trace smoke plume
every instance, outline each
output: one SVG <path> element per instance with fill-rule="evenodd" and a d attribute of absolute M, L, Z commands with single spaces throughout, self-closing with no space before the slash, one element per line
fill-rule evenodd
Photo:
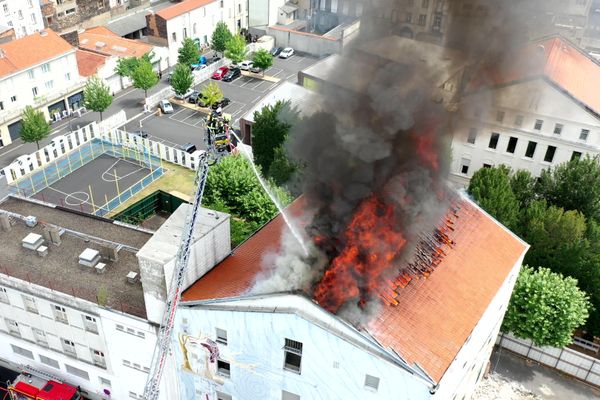
<path fill-rule="evenodd" d="M 391 21 L 390 14 L 395 9 L 397 19 L 403 21 L 412 9 L 405 0 L 366 2 L 359 35 L 333 66 L 327 83 L 317 89 L 322 99 L 321 110 L 305 118 L 293 128 L 287 148 L 289 155 L 304 167 L 302 174 L 302 191 L 311 216 L 305 232 L 311 255 L 304 256 L 294 241 L 285 236 L 281 252 L 264 259 L 265 271 L 252 291 L 259 293 L 300 289 L 310 294 L 327 310 L 343 314 L 355 322 L 379 304 L 377 289 L 388 279 L 396 276 L 410 259 L 419 234 L 431 231 L 448 207 L 447 180 L 450 158 L 451 124 L 457 97 L 469 76 L 490 64 L 501 66 L 509 53 L 535 32 L 531 25 L 534 16 L 543 16 L 539 2 L 507 0 L 444 1 L 441 35 L 422 34 L 424 40 L 438 40 L 444 46 L 436 50 L 431 44 L 397 37 L 416 33 L 407 24 Z"/>

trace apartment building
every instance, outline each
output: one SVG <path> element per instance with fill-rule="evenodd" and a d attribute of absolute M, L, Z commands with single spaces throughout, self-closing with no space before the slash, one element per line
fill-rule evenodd
<path fill-rule="evenodd" d="M 452 141 L 453 161 L 451 167 L 451 179 L 459 185 L 465 185 L 479 168 L 505 164 L 514 169 L 525 169 L 538 177 L 543 170 L 578 157 L 598 154 L 600 147 L 600 104 L 597 97 L 598 88 L 596 82 L 600 82 L 600 65 L 584 51 L 562 38 L 552 38 L 532 43 L 515 54 L 509 68 L 499 73 L 493 69 L 489 69 L 469 83 L 462 97 Z"/>
<path fill-rule="evenodd" d="M 173 65 L 177 62 L 178 52 L 184 38 L 190 37 L 197 40 L 201 45 L 209 45 L 217 22 L 222 21 L 226 23 L 231 31 L 235 33 L 248 26 L 248 13 L 247 2 L 240 0 L 188 0 L 146 15 L 149 41 L 169 48 L 169 65 Z"/>
<path fill-rule="evenodd" d="M 15 40 L 0 45 L 0 147 L 8 144 L 20 136 L 22 110 L 28 105 L 43 111 L 48 120 L 55 118 L 55 114 L 76 109 L 82 105 L 82 88 L 84 83 L 78 72 L 75 50 L 72 46 L 50 29 L 46 29 L 37 33 Z"/>
<path fill-rule="evenodd" d="M 5 26 L 14 29 L 15 38 L 21 38 L 44 29 L 44 25 L 39 0 L 22 0 L 18 1 L 0 0 L 0 26 Z"/>
<path fill-rule="evenodd" d="M 455 205 L 453 247 L 427 279 L 414 279 L 397 292 L 396 303 L 383 304 L 371 313 L 365 312 L 360 323 L 351 322 L 342 316 L 328 313 L 304 291 L 252 294 L 251 290 L 255 282 L 267 278 L 273 256 L 286 229 L 282 216 L 278 216 L 236 249 L 234 253 L 203 276 L 184 293 L 176 324 L 179 346 L 175 347 L 184 398 L 230 399 L 249 398 L 298 400 L 303 399 L 454 399 L 469 398 L 486 367 L 524 255 L 528 246 L 468 200 L 462 197 Z M 302 221 L 303 203 L 301 198 L 288 207 L 287 213 Z M 490 252 L 488 243 L 494 243 L 494 251 Z"/>

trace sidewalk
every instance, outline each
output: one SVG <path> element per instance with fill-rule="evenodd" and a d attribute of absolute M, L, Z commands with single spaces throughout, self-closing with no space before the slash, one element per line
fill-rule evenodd
<path fill-rule="evenodd" d="M 559 372 L 522 358 L 506 349 L 500 349 L 496 348 L 492 354 L 491 361 L 491 371 L 503 376 L 508 380 L 515 381 L 521 384 L 528 390 L 539 396 L 543 399 L 556 400 L 585 400 L 600 399 L 600 390 L 597 390 L 588 385 L 562 374 Z"/>

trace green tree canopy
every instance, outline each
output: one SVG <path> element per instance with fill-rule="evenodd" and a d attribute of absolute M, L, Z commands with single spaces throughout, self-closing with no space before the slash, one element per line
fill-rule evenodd
<path fill-rule="evenodd" d="M 496 167 L 479 169 L 473 176 L 469 184 L 468 191 L 473 197 L 478 204 L 500 222 L 510 229 L 514 229 L 517 225 L 519 212 L 519 203 L 511 188 L 510 179 L 510 169 L 503 165 Z"/>
<path fill-rule="evenodd" d="M 96 76 L 92 76 L 86 83 L 84 90 L 84 103 L 85 107 L 93 111 L 100 113 L 100 120 L 102 120 L 102 113 L 111 105 L 113 98 L 108 87 L 101 79 Z"/>
<path fill-rule="evenodd" d="M 199 52 L 198 47 L 196 43 L 192 38 L 186 37 L 183 41 L 181 46 L 178 51 L 178 64 L 182 64 L 186 65 L 188 69 L 192 66 L 191 65 L 197 62 L 199 57 Z"/>
<path fill-rule="evenodd" d="M 132 77 L 134 71 L 137 67 L 141 61 L 148 61 L 150 64 L 154 53 L 150 52 L 138 58 L 135 57 L 121 58 L 118 59 L 116 69 L 115 67 L 115 72 L 122 77 Z"/>
<path fill-rule="evenodd" d="M 269 168 L 268 177 L 272 179 L 275 183 L 279 185 L 283 185 L 287 183 L 298 168 L 296 164 L 289 159 L 286 153 L 284 146 L 280 145 L 274 149 L 273 160 Z"/>
<path fill-rule="evenodd" d="M 191 87 L 193 83 L 193 77 L 190 68 L 187 64 L 179 63 L 175 65 L 170 81 L 172 87 L 176 94 L 181 95 L 185 94 Z"/>
<path fill-rule="evenodd" d="M 144 90 L 145 98 L 147 97 L 147 91 L 151 88 L 157 84 L 159 79 L 156 73 L 153 69 L 150 61 L 143 59 L 141 59 L 132 74 L 131 78 L 132 78 L 134 87 Z"/>
<path fill-rule="evenodd" d="M 588 156 L 580 159 L 575 159 L 569 162 L 561 164 L 550 170 L 544 170 L 541 175 L 538 186 L 538 190 L 541 197 L 545 198 L 549 204 L 555 205 L 561 207 L 566 210 L 579 210 L 588 218 L 600 219 L 600 160 L 598 156 L 592 158 Z"/>
<path fill-rule="evenodd" d="M 290 101 L 283 101 L 279 100 L 273 105 L 269 105 L 254 113 L 254 123 L 252 126 L 252 144 L 254 159 L 257 164 L 265 171 L 271 174 L 271 165 L 275 157 L 275 152 L 277 148 L 281 147 L 287 138 L 291 127 L 297 118 L 297 111 L 292 109 Z"/>
<path fill-rule="evenodd" d="M 212 34 L 211 43 L 213 50 L 223 53 L 226 49 L 226 44 L 230 39 L 233 36 L 226 23 L 219 21 L 216 25 L 215 29 Z"/>
<path fill-rule="evenodd" d="M 588 311 L 590 304 L 587 295 L 577 287 L 577 280 L 569 277 L 564 277 L 545 268 L 541 268 L 536 271 L 532 268 L 524 266 L 518 278 L 502 326 L 502 331 L 514 333 L 518 337 L 532 340 L 536 345 L 545 346 L 563 347 L 571 343 L 573 330 L 584 324 L 589 315 Z"/>
<path fill-rule="evenodd" d="M 253 63 L 254 67 L 260 68 L 264 75 L 264 71 L 269 68 L 273 65 L 273 57 L 267 50 L 263 49 L 258 49 L 260 50 L 256 51 L 253 57 Z"/>
<path fill-rule="evenodd" d="M 50 126 L 43 113 L 34 109 L 30 106 L 26 106 L 22 116 L 22 124 L 20 132 L 20 136 L 23 142 L 30 143 L 35 142 L 39 151 L 39 142 L 48 136 L 50 132 Z"/>
<path fill-rule="evenodd" d="M 231 59 L 233 63 L 239 63 L 245 59 L 247 54 L 246 43 L 245 38 L 238 34 L 231 37 L 226 43 L 225 57 Z"/>
<path fill-rule="evenodd" d="M 223 99 L 223 94 L 218 84 L 212 82 L 207 85 L 201 90 L 202 97 L 203 97 L 206 104 L 209 107 Z"/>
<path fill-rule="evenodd" d="M 531 202 L 535 199 L 536 195 L 535 187 L 536 185 L 536 179 L 532 176 L 530 172 L 526 170 L 517 170 L 510 178 L 510 182 L 512 190 L 515 196 L 519 202 L 521 209 L 528 207 Z"/>

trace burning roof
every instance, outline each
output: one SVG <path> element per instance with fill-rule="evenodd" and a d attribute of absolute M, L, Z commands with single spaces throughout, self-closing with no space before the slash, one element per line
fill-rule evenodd
<path fill-rule="evenodd" d="M 372 282 L 384 306 L 376 308 L 357 328 L 375 338 L 383 348 L 391 348 L 410 363 L 417 363 L 438 383 L 512 269 L 519 263 L 527 249 L 527 245 L 466 198 L 460 197 L 453 202 L 439 224 L 431 228 L 431 234 L 422 237 L 414 249 L 415 257 L 389 281 Z M 241 297 L 245 296 L 263 271 L 265 260 L 273 260 L 273 254 L 279 251 L 282 234 L 286 229 L 282 216 L 278 216 L 236 249 L 233 254 L 215 267 L 183 293 L 183 301 L 195 301 Z M 292 215 L 302 220 L 306 206 L 305 199 L 299 198 L 286 209 Z M 336 297 L 319 290 L 326 283 L 321 283 L 315 292 L 316 301 L 321 296 L 322 308 L 330 308 Z M 326 289 L 352 291 L 351 286 Z M 403 239 L 399 236 L 392 238 L 400 244 Z M 391 211 L 383 209 L 386 219 Z"/>

